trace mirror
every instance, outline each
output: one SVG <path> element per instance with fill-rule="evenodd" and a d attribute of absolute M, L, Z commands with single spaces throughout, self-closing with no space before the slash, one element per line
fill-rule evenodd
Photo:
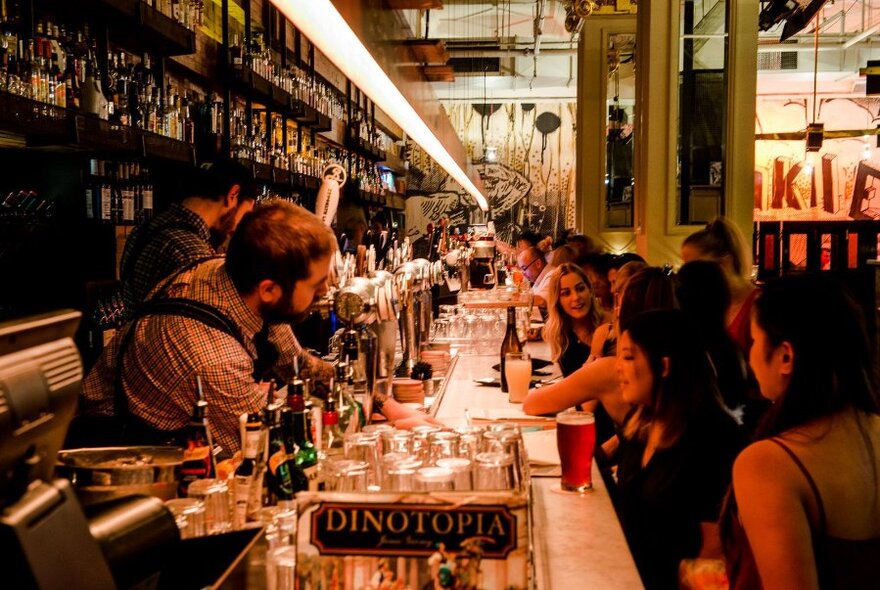
<path fill-rule="evenodd" d="M 706 223 L 716 216 L 725 214 L 723 200 L 725 171 L 722 166 L 725 151 L 724 134 L 727 109 L 727 43 L 728 3 L 722 0 L 682 0 L 681 5 L 679 71 L 679 118 L 677 184 L 678 193 L 676 222 L 682 225 Z"/>
<path fill-rule="evenodd" d="M 634 177 L 633 166 L 634 147 L 633 142 L 635 99 L 635 47 L 636 35 L 631 33 L 617 33 L 608 35 L 607 51 L 606 116 L 605 203 L 605 228 L 633 228 Z"/>

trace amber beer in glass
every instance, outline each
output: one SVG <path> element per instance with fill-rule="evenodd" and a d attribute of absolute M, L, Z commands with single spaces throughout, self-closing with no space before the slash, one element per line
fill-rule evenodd
<path fill-rule="evenodd" d="M 594 417 L 592 413 L 571 410 L 559 413 L 556 418 L 557 432 L 557 442 L 561 465 L 561 488 L 567 491 L 582 492 L 592 488 L 591 470 L 596 434 Z"/>

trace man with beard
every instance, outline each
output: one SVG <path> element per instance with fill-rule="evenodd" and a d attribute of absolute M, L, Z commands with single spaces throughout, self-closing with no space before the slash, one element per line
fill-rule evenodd
<path fill-rule="evenodd" d="M 255 189 L 250 171 L 235 162 L 205 163 L 186 175 L 183 181 L 183 193 L 187 196 L 179 203 L 175 203 L 144 225 L 135 229 L 126 241 L 120 265 L 123 298 L 127 317 L 131 317 L 153 288 L 164 278 L 197 261 L 216 255 L 218 246 L 226 242 L 245 213 L 253 209 Z"/>
<path fill-rule="evenodd" d="M 241 221 L 230 242 L 226 259 L 214 258 L 182 271 L 160 285 L 135 319 L 124 328 L 108 346 L 85 382 L 80 412 L 89 415 L 123 415 L 132 432 L 143 434 L 137 442 L 150 442 L 183 429 L 189 421 L 198 390 L 197 375 L 208 407 L 208 417 L 215 440 L 228 455 L 239 449 L 239 415 L 259 411 L 266 405 L 268 371 L 285 382 L 293 378 L 296 358 L 303 373 L 316 380 L 329 381 L 332 366 L 302 350 L 289 325 L 305 318 L 314 302 L 326 293 L 330 264 L 337 245 L 333 233 L 317 217 L 300 207 L 279 201 L 258 206 Z M 373 405 L 400 428 L 433 421 L 425 415 L 410 411 L 390 399 L 376 397 Z M 182 305 L 186 309 L 160 310 L 158 301 Z M 193 307 L 210 310 L 209 318 L 190 311 Z"/>

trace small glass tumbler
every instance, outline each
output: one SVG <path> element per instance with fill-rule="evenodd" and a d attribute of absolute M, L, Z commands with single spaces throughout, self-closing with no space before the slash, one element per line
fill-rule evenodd
<path fill-rule="evenodd" d="M 180 535 L 181 539 L 185 539 L 203 536 L 206 534 L 205 516 L 205 508 L 204 503 L 200 500 L 192 498 L 179 498 L 166 501 L 165 505 L 173 515 L 180 531 Z"/>
<path fill-rule="evenodd" d="M 369 466 L 368 485 L 379 485 L 382 479 L 382 466 L 380 461 L 379 442 L 379 435 L 376 433 L 367 433 L 357 432 L 344 434 L 344 454 L 346 459 L 366 462 Z"/>
<path fill-rule="evenodd" d="M 471 460 L 461 457 L 456 457 L 452 458 L 442 458 L 437 460 L 437 466 L 448 469 L 454 473 L 453 488 L 456 491 L 467 491 L 473 489 L 472 472 L 472 464 Z"/>
<path fill-rule="evenodd" d="M 454 431 L 459 434 L 459 449 L 458 456 L 467 458 L 473 461 L 478 453 L 482 451 L 482 436 L 485 431 L 485 427 L 469 425 L 455 428 Z"/>
<path fill-rule="evenodd" d="M 428 492 L 437 491 L 452 491 L 454 488 L 454 481 L 455 475 L 451 470 L 440 467 L 423 467 L 418 470 L 415 475 L 415 483 L 416 491 Z"/>
<path fill-rule="evenodd" d="M 282 546 L 270 551 L 267 555 L 266 563 L 267 573 L 267 587 L 271 590 L 295 590 L 296 584 L 296 568 L 297 548 L 294 546 Z"/>
<path fill-rule="evenodd" d="M 510 454 L 501 452 L 485 452 L 477 455 L 474 466 L 475 478 L 474 488 L 478 490 L 512 490 L 515 486 L 513 466 L 514 459 Z"/>
<path fill-rule="evenodd" d="M 383 484 L 383 491 L 394 492 L 410 492 L 415 491 L 415 480 L 416 470 L 405 466 L 393 465 L 386 468 Z"/>
<path fill-rule="evenodd" d="M 457 433 L 448 431 L 442 431 L 431 433 L 428 438 L 428 464 L 432 465 L 436 465 L 439 459 L 457 457 L 459 448 L 459 436 Z"/>
<path fill-rule="evenodd" d="M 410 431 L 396 430 L 386 431 L 381 433 L 382 450 L 383 454 L 396 453 L 400 453 L 410 455 L 413 451 L 413 435 Z"/>
<path fill-rule="evenodd" d="M 368 490 L 369 470 L 369 464 L 365 461 L 346 459 L 342 459 L 334 462 L 335 472 L 335 485 L 333 491 L 342 492 L 365 492 Z"/>
<path fill-rule="evenodd" d="M 192 482 L 188 489 L 188 497 L 203 500 L 205 507 L 206 534 L 224 533 L 232 529 L 231 506 L 231 497 L 228 484 L 224 481 L 213 479 L 203 479 Z"/>

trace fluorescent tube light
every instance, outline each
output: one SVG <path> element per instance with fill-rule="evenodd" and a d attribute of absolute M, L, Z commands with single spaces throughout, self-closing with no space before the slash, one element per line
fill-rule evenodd
<path fill-rule="evenodd" d="M 439 140 L 386 74 L 329 0 L 270 0 L 315 46 L 383 111 L 393 117 L 410 138 L 417 143 L 471 195 L 483 211 L 489 210 L 487 200 L 445 148 Z"/>

